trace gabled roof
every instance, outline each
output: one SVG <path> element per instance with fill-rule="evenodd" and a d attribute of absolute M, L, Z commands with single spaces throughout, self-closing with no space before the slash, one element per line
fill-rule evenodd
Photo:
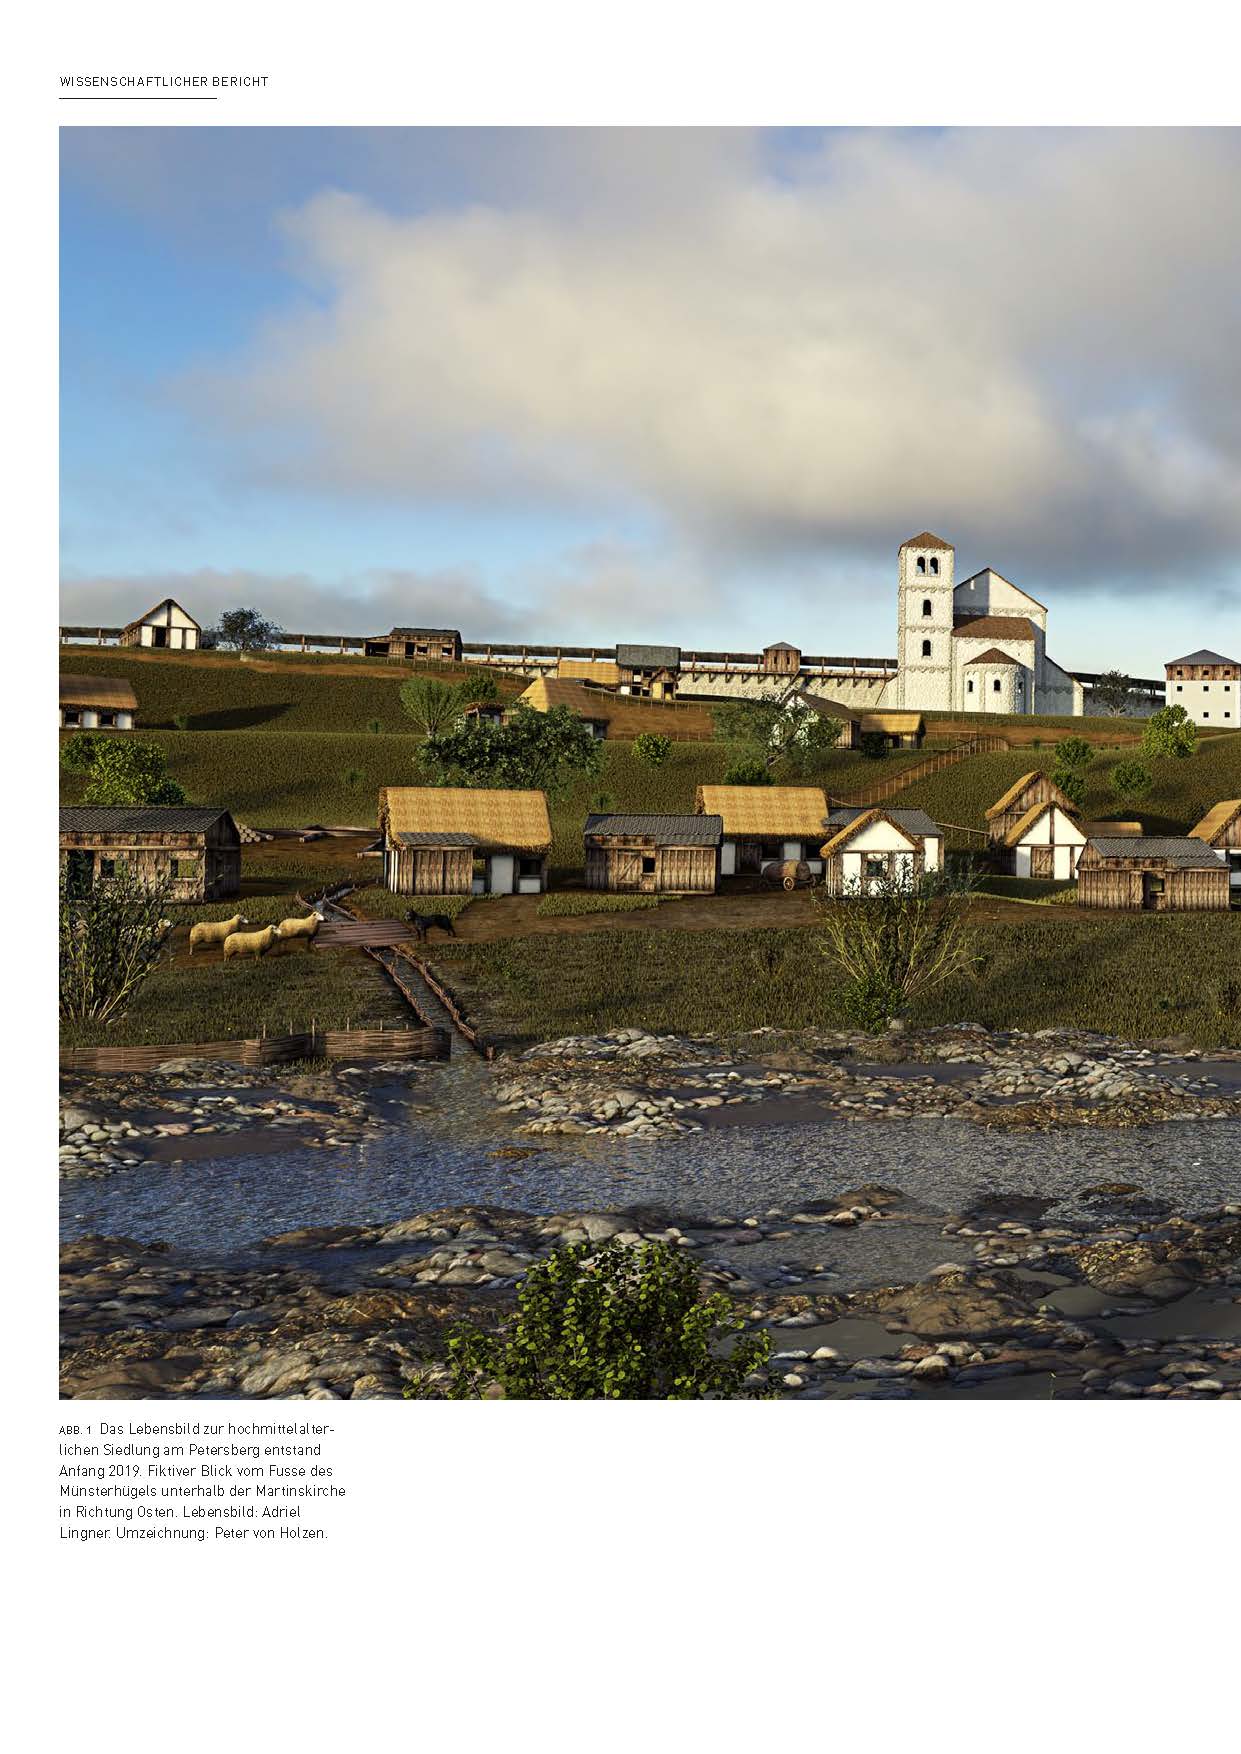
<path fill-rule="evenodd" d="M 62 832 L 82 833 L 175 832 L 205 832 L 223 818 L 232 820 L 229 811 L 216 807 L 152 806 L 121 807 L 72 806 L 59 809 L 59 827 Z"/>
<path fill-rule="evenodd" d="M 695 804 L 697 813 L 717 815 L 722 818 L 724 836 L 731 838 L 751 837 L 762 838 L 818 839 L 827 815 L 827 801 L 823 788 L 709 784 L 697 787 Z"/>
<path fill-rule="evenodd" d="M 1239 666 L 1239 659 L 1225 657 L 1212 650 L 1204 648 L 1168 662 L 1167 668 L 1186 664 Z"/>
<path fill-rule="evenodd" d="M 785 651 L 797 652 L 800 649 L 784 641 L 777 641 L 763 648 L 764 652 Z"/>
<path fill-rule="evenodd" d="M 1195 868 L 1216 868 L 1222 862 L 1201 842 L 1189 836 L 1178 837 L 1137 836 L 1133 837 L 1091 837 L 1087 844 L 1105 859 L 1149 858 L 1158 859 L 1167 864 Z"/>
<path fill-rule="evenodd" d="M 863 732 L 875 731 L 893 735 L 921 734 L 926 729 L 923 713 L 915 710 L 890 710 L 864 713 L 861 717 L 861 728 Z"/>
<path fill-rule="evenodd" d="M 394 833 L 393 840 L 405 846 L 413 847 L 458 848 L 471 848 L 478 844 L 476 838 L 468 834 L 444 830 L 437 831 L 402 831 Z"/>
<path fill-rule="evenodd" d="M 158 611 L 169 606 L 177 608 L 186 618 L 194 628 L 201 632 L 201 626 L 176 600 L 170 597 L 166 597 L 156 603 L 142 615 L 129 623 L 121 631 L 127 632 L 145 622 Z"/>
<path fill-rule="evenodd" d="M 557 679 L 564 681 L 591 682 L 604 686 L 615 687 L 621 682 L 620 666 L 614 660 L 584 660 L 561 657 L 557 663 Z"/>
<path fill-rule="evenodd" d="M 1028 772 L 1019 777 L 996 802 L 985 810 L 985 818 L 991 819 L 1012 806 L 1032 782 L 1044 780 L 1050 789 L 1049 801 L 1055 802 L 1070 815 L 1076 817 L 1080 814 L 1070 800 L 1042 769 L 1036 769 Z"/>
<path fill-rule="evenodd" d="M 884 807 L 880 813 L 904 831 L 920 838 L 942 838 L 942 829 L 926 812 L 918 808 Z M 873 814 L 873 807 L 837 805 L 832 807 L 826 820 L 824 826 L 834 831 L 853 824 L 864 815 Z"/>
<path fill-rule="evenodd" d="M 1047 606 L 1021 587 L 1016 586 L 1014 582 L 998 572 L 996 568 L 987 566 L 957 583 L 954 588 L 954 594 L 971 584 L 985 573 L 989 573 L 1004 584 L 1040 609 L 1046 610 Z"/>
<path fill-rule="evenodd" d="M 901 550 L 909 548 L 917 548 L 936 549 L 951 552 L 955 551 L 953 545 L 947 542 L 927 530 L 904 541 L 900 546 Z"/>
<path fill-rule="evenodd" d="M 953 629 L 953 637 L 964 638 L 1010 639 L 1020 641 L 1034 641 L 1036 637 L 1034 626 L 1025 616 L 988 615 L 958 618 Z"/>
<path fill-rule="evenodd" d="M 1002 843 L 1005 847 L 1014 848 L 1022 842 L 1033 827 L 1051 810 L 1060 809 L 1077 831 L 1082 834 L 1084 840 L 1088 838 L 1076 819 L 1070 812 L 1066 812 L 1055 800 L 1049 800 L 1032 806 L 1007 832 Z"/>
<path fill-rule="evenodd" d="M 854 709 L 842 703 L 812 693 L 805 689 L 798 689 L 794 697 L 801 703 L 823 717 L 834 719 L 843 723 L 858 722 L 863 716 Z"/>
<path fill-rule="evenodd" d="M 394 626 L 387 635 L 382 635 L 377 637 L 426 638 L 446 638 L 459 641 L 461 637 L 459 630 L 446 628 L 435 628 L 400 626 Z"/>
<path fill-rule="evenodd" d="M 59 705 L 64 706 L 100 707 L 110 710 L 137 710 L 137 700 L 131 683 L 125 678 L 116 676 L 98 677 L 61 673 L 59 677 Z"/>
<path fill-rule="evenodd" d="M 1017 667 L 1017 660 L 997 648 L 993 647 L 966 662 L 966 667 L 1000 664 Z"/>
<path fill-rule="evenodd" d="M 1080 825 L 1088 839 L 1128 837 L 1139 837 L 1143 833 L 1141 821 L 1135 820 L 1106 819 L 1101 821 L 1083 822 Z"/>
<path fill-rule="evenodd" d="M 580 717 L 606 724 L 609 720 L 609 699 L 605 695 L 589 690 L 580 683 L 555 677 L 540 677 L 528 686 L 518 698 L 518 702 L 543 713 L 559 706 L 565 706 Z"/>
<path fill-rule="evenodd" d="M 883 820 L 896 829 L 908 843 L 912 851 L 916 844 L 915 836 L 896 819 L 896 813 L 878 806 L 860 810 L 849 821 L 841 824 L 820 847 L 821 857 L 828 858 L 843 850 L 856 834 Z"/>
<path fill-rule="evenodd" d="M 1241 815 L 1241 798 L 1217 803 L 1189 832 L 1189 836 L 1210 844 Z"/>
<path fill-rule="evenodd" d="M 682 650 L 676 646 L 636 644 L 618 644 L 616 648 L 616 662 L 623 667 L 640 669 L 679 668 Z"/>
<path fill-rule="evenodd" d="M 721 838 L 724 826 L 720 816 L 711 814 L 626 814 L 605 813 L 587 815 L 584 832 L 588 836 L 593 835 L 647 840 L 657 846 L 717 846 Z"/>
<path fill-rule="evenodd" d="M 406 833 L 430 836 L 442 834 L 468 838 L 482 848 L 538 853 L 549 851 L 552 838 L 546 798 L 542 791 L 439 787 L 385 787 L 379 793 L 379 818 L 391 839 Z M 438 844 L 461 844 L 446 839 Z"/>

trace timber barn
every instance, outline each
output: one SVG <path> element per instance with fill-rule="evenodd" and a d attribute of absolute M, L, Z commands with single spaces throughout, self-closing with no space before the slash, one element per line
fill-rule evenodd
<path fill-rule="evenodd" d="M 386 887 L 399 894 L 539 894 L 547 887 L 547 858 L 553 840 L 546 798 L 542 791 L 438 787 L 386 787 L 379 794 L 379 812 Z"/>
<path fill-rule="evenodd" d="M 988 840 L 996 846 L 1003 847 L 1010 832 L 1023 821 L 1034 807 L 1054 803 L 1066 815 L 1078 818 L 1080 814 L 1072 802 L 1052 780 L 1049 774 L 1041 770 L 1033 770 L 1019 777 L 985 813 Z"/>
<path fill-rule="evenodd" d="M 588 889 L 647 894 L 672 893 L 713 893 L 717 886 L 723 823 L 719 816 L 704 814 L 590 814 L 584 830 L 586 884 Z"/>
<path fill-rule="evenodd" d="M 922 810 L 883 807 L 835 806 L 826 819 L 827 838 L 819 849 L 826 889 L 835 896 L 863 892 L 890 883 L 911 887 L 927 873 L 940 870 L 943 860 L 943 834 L 941 828 Z"/>
<path fill-rule="evenodd" d="M 461 663 L 462 659 L 462 640 L 459 630 L 406 627 L 394 627 L 389 633 L 364 640 L 365 656 L 379 656 L 413 661 Z"/>
<path fill-rule="evenodd" d="M 709 784 L 696 788 L 695 812 L 721 818 L 720 875 L 758 874 L 769 862 L 806 862 L 813 876 L 822 870 L 820 851 L 829 809 L 823 788 Z"/>
<path fill-rule="evenodd" d="M 240 889 L 241 845 L 239 830 L 228 810 L 175 806 L 107 807 L 73 806 L 60 809 L 60 861 L 71 893 L 84 894 L 98 881 L 110 879 L 127 867 L 152 885 L 166 879 L 172 883 L 172 899 L 179 901 L 214 901 L 236 895 Z"/>
<path fill-rule="evenodd" d="M 94 677 L 61 673 L 59 679 L 60 729 L 103 729 L 132 730 L 136 722 L 137 702 L 132 685 L 122 677 Z"/>
<path fill-rule="evenodd" d="M 616 663 L 621 673 L 619 691 L 624 694 L 637 694 L 657 700 L 670 699 L 675 696 L 681 661 L 681 649 L 674 646 L 623 643 L 616 646 Z"/>
<path fill-rule="evenodd" d="M 168 597 L 157 604 L 141 617 L 125 626 L 118 636 L 118 645 L 157 649 L 184 650 L 199 649 L 202 628 L 174 599 Z"/>
<path fill-rule="evenodd" d="M 1190 832 L 1190 836 L 1201 841 L 1222 856 L 1229 869 L 1231 894 L 1233 905 L 1241 905 L 1241 798 L 1217 803 Z"/>
<path fill-rule="evenodd" d="M 1078 905 L 1132 911 L 1225 911 L 1230 905 L 1229 869 L 1219 854 L 1195 837 L 1091 837 L 1083 848 L 1078 864 Z"/>

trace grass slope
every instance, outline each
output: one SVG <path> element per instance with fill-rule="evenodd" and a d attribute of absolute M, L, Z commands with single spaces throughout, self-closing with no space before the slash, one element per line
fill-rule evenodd
<path fill-rule="evenodd" d="M 631 1026 L 687 1033 L 770 1027 L 847 1027 L 832 963 L 820 953 L 814 929 L 672 933 L 639 930 L 434 947 L 433 957 L 475 1022 L 489 1035 L 518 1042 Z M 1075 917 L 1070 909 L 1030 909 L 1030 923 L 980 921 L 971 928 L 975 947 L 985 960 L 978 979 L 952 981 L 915 1008 L 911 1019 L 922 1026 L 971 1020 L 993 1028 L 1079 1027 L 1139 1040 L 1185 1033 L 1203 1047 L 1241 1044 L 1241 916 Z"/>

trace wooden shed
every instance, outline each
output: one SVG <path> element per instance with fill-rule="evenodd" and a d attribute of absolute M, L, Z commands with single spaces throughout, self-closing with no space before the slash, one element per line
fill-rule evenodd
<path fill-rule="evenodd" d="M 61 673 L 59 679 L 60 729 L 104 729 L 131 730 L 136 722 L 137 700 L 132 684 L 123 677 L 95 677 Z"/>
<path fill-rule="evenodd" d="M 765 864 L 776 861 L 805 861 L 815 876 L 822 871 L 820 851 L 829 809 L 823 788 L 710 784 L 697 787 L 695 806 L 697 814 L 718 815 L 722 821 L 720 875 L 759 874 Z"/>
<path fill-rule="evenodd" d="M 1226 911 L 1230 904 L 1229 868 L 1220 855 L 1195 837 L 1093 837 L 1086 842 L 1078 863 L 1078 905 L 1132 911 Z"/>
<path fill-rule="evenodd" d="M 672 699 L 675 695 L 681 660 L 680 647 L 671 646 L 620 643 L 616 649 L 616 662 L 621 673 L 619 687 L 621 692 L 647 696 L 653 699 Z"/>
<path fill-rule="evenodd" d="M 179 901 L 217 901 L 237 894 L 240 886 L 241 834 L 228 810 L 177 806 L 112 807 L 76 806 L 60 809 L 60 860 L 72 893 L 84 893 L 98 881 L 114 877 L 126 866 L 146 881 L 172 880 L 172 898 Z"/>
<path fill-rule="evenodd" d="M 1241 798 L 1218 803 L 1189 831 L 1191 836 L 1222 854 L 1230 872 L 1230 886 L 1233 905 L 1241 905 Z"/>
<path fill-rule="evenodd" d="M 169 597 L 156 604 L 141 617 L 122 628 L 117 641 L 122 646 L 137 646 L 154 649 L 187 650 L 197 649 L 200 645 L 201 627 L 175 600 Z"/>
<path fill-rule="evenodd" d="M 925 721 L 921 712 L 911 711 L 882 711 L 865 713 L 861 716 L 860 729 L 863 736 L 872 734 L 882 736 L 889 747 L 898 748 L 921 747 L 925 734 Z"/>
<path fill-rule="evenodd" d="M 863 715 L 854 709 L 840 702 L 825 697 L 805 688 L 797 689 L 794 700 L 821 717 L 835 720 L 841 728 L 837 746 L 842 749 L 855 749 L 860 747 Z"/>
<path fill-rule="evenodd" d="M 1081 815 L 1070 800 L 1043 770 L 1032 770 L 1019 777 L 985 813 L 988 840 L 1002 848 L 1010 831 L 1036 806 L 1054 803 L 1067 815 L 1077 818 Z"/>
<path fill-rule="evenodd" d="M 538 894 L 546 888 L 547 862 L 552 836 L 546 798 L 542 791 L 438 787 L 387 787 L 379 794 L 379 815 L 383 844 L 385 883 L 390 890 L 404 894 Z"/>
<path fill-rule="evenodd" d="M 439 628 L 394 627 L 389 633 L 367 639 L 364 643 L 364 654 L 368 656 L 382 656 L 413 661 L 458 663 L 462 661 L 462 640 L 459 630 Z"/>
<path fill-rule="evenodd" d="M 640 893 L 713 893 L 717 887 L 722 827 L 720 816 L 703 814 L 608 814 L 588 815 L 584 830 L 586 882 L 588 889 Z"/>
<path fill-rule="evenodd" d="M 828 836 L 819 850 L 823 863 L 824 883 L 829 892 L 836 895 L 865 892 L 868 887 L 889 882 L 911 885 L 927 873 L 940 870 L 943 860 L 943 831 L 925 812 L 913 808 L 835 806 L 827 819 Z"/>

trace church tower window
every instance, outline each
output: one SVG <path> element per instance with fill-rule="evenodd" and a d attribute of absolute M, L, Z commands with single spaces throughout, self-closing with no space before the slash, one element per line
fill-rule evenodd
<path fill-rule="evenodd" d="M 917 564 L 916 569 L 919 574 L 925 574 L 927 569 L 926 557 L 919 556 L 917 560 Z"/>
<path fill-rule="evenodd" d="M 926 658 L 931 657 L 931 641 L 927 639 L 922 640 L 921 655 Z"/>
<path fill-rule="evenodd" d="M 997 678 L 993 680 L 993 692 L 998 693 L 1002 691 L 1002 685 L 1000 679 Z"/>
<path fill-rule="evenodd" d="M 939 565 L 938 558 L 932 557 L 930 560 L 930 572 L 934 575 L 938 575 L 939 569 Z"/>
<path fill-rule="evenodd" d="M 927 618 L 932 617 L 933 608 L 931 599 L 924 599 L 922 605 L 922 617 Z"/>

